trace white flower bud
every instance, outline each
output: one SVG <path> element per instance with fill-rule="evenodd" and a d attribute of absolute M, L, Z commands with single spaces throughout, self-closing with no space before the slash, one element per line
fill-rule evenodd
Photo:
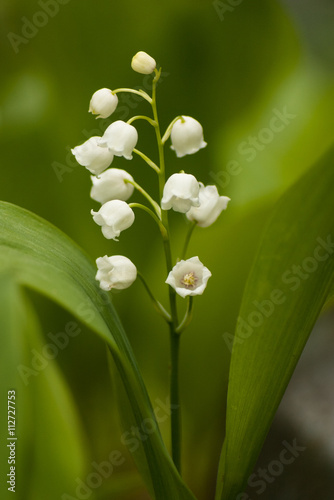
<path fill-rule="evenodd" d="M 164 210 L 168 210 L 172 208 L 175 211 L 185 213 L 193 206 L 199 206 L 199 184 L 194 175 L 182 173 L 177 173 L 170 176 L 164 187 L 163 193 L 163 197 L 161 201 L 161 208 Z"/>
<path fill-rule="evenodd" d="M 171 140 L 172 144 L 171 149 L 175 150 L 177 157 L 182 157 L 186 155 L 195 153 L 206 146 L 208 144 L 204 141 L 203 134 L 203 129 L 200 123 L 193 118 L 187 116 L 183 116 L 173 124 L 171 132 Z"/>
<path fill-rule="evenodd" d="M 132 153 L 137 143 L 138 139 L 138 135 L 137 131 L 135 127 L 121 120 L 117 120 L 108 127 L 99 141 L 99 145 L 108 148 L 111 153 L 116 156 L 124 156 L 124 158 L 131 160 L 132 158 Z"/>
<path fill-rule="evenodd" d="M 111 90 L 106 88 L 104 88 L 95 92 L 90 100 L 89 111 L 90 112 L 95 115 L 98 115 L 97 118 L 108 118 L 115 110 L 118 104 L 118 98 L 116 94 L 113 94 Z"/>
<path fill-rule="evenodd" d="M 76 159 L 79 164 L 85 167 L 93 174 L 98 175 L 102 172 L 109 167 L 113 160 L 114 156 L 112 152 L 105 148 L 99 146 L 99 142 L 101 138 L 97 136 L 93 136 L 81 145 L 77 146 L 71 150 Z"/>
<path fill-rule="evenodd" d="M 109 201 L 118 199 L 125 201 L 129 199 L 133 193 L 135 187 L 131 184 L 124 181 L 126 180 L 133 181 L 133 177 L 127 172 L 121 169 L 111 168 L 102 173 L 99 177 L 91 176 L 91 178 L 93 185 L 90 194 L 91 198 L 103 204 Z"/>
<path fill-rule="evenodd" d="M 223 210 L 225 210 L 230 199 L 225 196 L 219 196 L 219 194 L 216 186 L 210 185 L 205 187 L 202 183 L 198 183 L 200 184 L 199 196 L 200 207 L 193 207 L 186 213 L 186 217 L 191 221 L 195 221 L 199 227 L 207 227 L 214 223 Z"/>
<path fill-rule="evenodd" d="M 150 56 L 145 52 L 141 51 L 140 50 L 132 59 L 131 66 L 133 70 L 139 73 L 144 74 L 150 74 L 155 70 L 156 66 L 156 61 Z"/>
<path fill-rule="evenodd" d="M 114 288 L 120 290 L 128 288 L 135 280 L 137 276 L 137 270 L 135 265 L 126 257 L 120 255 L 116 255 L 109 257 L 106 255 L 103 257 L 99 257 L 96 261 L 98 270 L 95 278 L 100 282 L 100 288 L 106 291 L 108 291 Z"/>
<path fill-rule="evenodd" d="M 201 262 L 197 256 L 186 260 L 182 260 L 177 263 L 170 272 L 165 282 L 174 288 L 177 294 L 184 298 L 187 296 L 201 295 L 206 287 L 208 279 L 211 277 L 211 273 Z"/>
<path fill-rule="evenodd" d="M 135 217 L 133 211 L 126 202 L 119 200 L 111 200 L 102 205 L 98 212 L 91 210 L 94 222 L 101 226 L 102 234 L 108 239 L 112 239 L 116 241 L 121 232 L 122 231 L 128 228 L 133 224 Z"/>

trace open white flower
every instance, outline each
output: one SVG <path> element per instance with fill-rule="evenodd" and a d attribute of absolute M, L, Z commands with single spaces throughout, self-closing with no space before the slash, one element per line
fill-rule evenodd
<path fill-rule="evenodd" d="M 118 120 L 108 126 L 98 144 L 108 149 L 113 155 L 118 156 L 123 156 L 127 159 L 132 160 L 132 153 L 137 143 L 138 139 L 138 135 L 137 131 L 135 127 L 121 120 Z"/>
<path fill-rule="evenodd" d="M 133 70 L 139 73 L 144 74 L 150 74 L 155 70 L 156 66 L 156 61 L 149 55 L 146 52 L 140 51 L 134 55 L 132 59 L 131 66 Z"/>
<path fill-rule="evenodd" d="M 106 148 L 99 147 L 99 142 L 101 138 L 97 136 L 93 136 L 81 145 L 77 146 L 71 150 L 76 159 L 79 164 L 87 168 L 92 174 L 98 175 L 109 167 L 112 162 L 114 157 L 113 153 Z"/>
<path fill-rule="evenodd" d="M 109 201 L 118 199 L 125 201 L 129 199 L 133 193 L 134 189 L 133 185 L 124 180 L 134 181 L 133 177 L 127 172 L 121 169 L 111 168 L 103 172 L 99 177 L 91 176 L 91 178 L 93 185 L 90 194 L 91 198 L 103 204 Z"/>
<path fill-rule="evenodd" d="M 219 194 L 216 186 L 214 185 L 205 186 L 200 182 L 199 196 L 199 200 L 200 204 L 199 207 L 193 207 L 186 213 L 186 217 L 191 221 L 195 221 L 199 227 L 207 227 L 214 223 L 223 210 L 227 209 L 227 205 L 231 198 L 224 196 L 219 196 Z"/>
<path fill-rule="evenodd" d="M 94 222 L 101 226 L 102 234 L 108 239 L 112 239 L 116 241 L 121 232 L 122 231 L 128 228 L 133 224 L 135 217 L 133 211 L 126 202 L 119 200 L 111 200 L 102 205 L 98 212 L 91 210 Z"/>
<path fill-rule="evenodd" d="M 89 111 L 90 112 L 95 115 L 98 115 L 97 118 L 108 118 L 115 110 L 117 106 L 118 102 L 118 98 L 116 94 L 113 94 L 111 90 L 106 88 L 104 88 L 95 92 L 90 100 Z"/>
<path fill-rule="evenodd" d="M 185 213 L 193 206 L 199 206 L 199 184 L 194 175 L 182 173 L 177 173 L 170 176 L 164 187 L 163 193 L 163 197 L 161 201 L 161 208 L 164 210 L 168 210 L 172 208 L 175 211 Z"/>
<path fill-rule="evenodd" d="M 131 260 L 126 257 L 120 255 L 116 255 L 109 257 L 106 255 L 103 257 L 99 257 L 96 261 L 98 270 L 95 278 L 100 282 L 100 288 L 106 291 L 110 290 L 113 288 L 121 290 L 129 287 L 135 280 L 137 276 L 137 271 L 136 267 Z"/>
<path fill-rule="evenodd" d="M 208 279 L 212 276 L 211 272 L 202 263 L 197 256 L 186 260 L 182 260 L 177 263 L 170 272 L 165 282 L 174 288 L 177 294 L 184 298 L 187 296 L 201 295 L 206 287 Z"/>
<path fill-rule="evenodd" d="M 171 140 L 172 144 L 171 149 L 175 150 L 177 157 L 182 157 L 188 154 L 193 154 L 205 147 L 208 144 L 204 141 L 203 134 L 203 129 L 200 123 L 192 117 L 183 116 L 175 122 L 171 131 Z"/>

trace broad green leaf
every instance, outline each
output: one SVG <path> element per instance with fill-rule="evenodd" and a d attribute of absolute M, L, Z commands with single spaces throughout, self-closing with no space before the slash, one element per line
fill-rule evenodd
<path fill-rule="evenodd" d="M 236 329 L 231 360 L 226 419 L 226 437 L 221 458 L 216 499 L 235 500 L 244 487 L 255 463 L 277 408 L 314 324 L 326 300 L 333 282 L 334 266 L 334 148 L 324 158 L 310 170 L 291 188 L 284 195 L 277 204 L 265 232 L 246 285 Z"/>
<path fill-rule="evenodd" d="M 149 398 L 125 333 L 107 293 L 101 291 L 95 279 L 96 270 L 90 259 L 65 235 L 53 226 L 37 216 L 16 206 L 1 201 L 0 206 L 0 271 L 5 269 L 12 273 L 18 283 L 33 288 L 60 304 L 107 342 L 113 357 L 129 401 L 130 418 L 133 425 L 140 428 L 145 419 L 155 420 Z M 154 497 L 160 500 L 172 498 L 186 500 L 194 498 L 178 474 L 165 447 L 158 429 L 147 435 L 147 439 L 139 441 L 139 458 L 144 452 L 148 474 L 147 486 Z"/>
<path fill-rule="evenodd" d="M 324 306 L 324 310 L 327 310 L 333 307 L 334 303 L 334 283 L 333 283 L 331 288 L 330 289 L 326 299 L 326 302 Z"/>
<path fill-rule="evenodd" d="M 82 438 L 80 426 L 68 388 L 53 360 L 48 359 L 42 355 L 44 344 L 35 315 L 20 289 L 11 275 L 0 275 L 0 320 L 1 342 L 0 359 L 1 375 L 0 382 L 3 407 L 1 414 L 1 433 L 3 446 L 1 450 L 1 470 L 3 475 L 8 474 L 11 466 L 15 467 L 16 485 L 14 497 L 20 500 L 59 500 L 64 493 L 75 493 L 76 478 L 85 479 L 87 473 L 85 469 L 86 453 Z M 15 430 L 12 442 L 7 429 L 7 391 L 15 391 L 11 396 L 12 411 L 15 411 Z M 15 462 L 8 465 L 9 449 L 4 444 L 15 444 Z M 13 498 L 13 492 L 8 490 L 9 484 L 3 481 L 1 498 Z"/>

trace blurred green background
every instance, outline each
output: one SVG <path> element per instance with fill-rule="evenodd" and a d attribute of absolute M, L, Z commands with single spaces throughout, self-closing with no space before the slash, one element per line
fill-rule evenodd
<path fill-rule="evenodd" d="M 88 197 L 91 183 L 88 171 L 75 162 L 69 151 L 92 135 L 101 135 L 111 120 L 96 120 L 87 113 L 90 96 L 99 88 L 135 87 L 147 89 L 149 78 L 131 71 L 131 58 L 139 49 L 148 52 L 163 69 L 163 77 L 158 88 L 158 105 L 163 129 L 178 114 L 191 115 L 202 123 L 208 147 L 194 155 L 179 159 L 166 147 L 167 172 L 171 173 L 184 169 L 206 184 L 216 183 L 220 193 L 232 198 L 228 209 L 212 227 L 195 231 L 187 256 L 198 255 L 213 274 L 205 294 L 196 301 L 194 322 L 184 335 L 181 356 L 181 390 L 183 402 L 184 451 L 183 456 L 185 479 L 199 499 L 212 499 L 218 458 L 224 434 L 224 417 L 230 350 L 223 338 L 224 333 L 233 333 L 243 288 L 263 227 L 272 206 L 280 194 L 327 149 L 333 139 L 334 63 L 334 3 L 327 0 L 317 2 L 284 0 L 216 1 L 124 2 L 57 0 L 42 1 L 2 0 L 0 7 L 1 37 L 0 125 L 1 169 L 0 198 L 33 211 L 56 225 L 71 237 L 95 259 L 101 255 L 117 253 L 130 257 L 145 276 L 162 302 L 167 303 L 162 247 L 158 232 L 145 213 L 136 213 L 136 223 L 122 235 L 118 243 L 105 240 L 89 214 L 98 205 Z M 144 499 L 148 497 L 123 444 L 103 344 L 82 327 L 82 332 L 55 359 L 63 373 L 77 408 L 86 455 L 84 478 L 92 469 L 91 463 L 106 460 L 112 450 L 120 450 L 126 459 L 103 484 L 91 493 L 99 499 Z M 114 294 L 113 299 L 133 346 L 155 407 L 168 398 L 169 351 L 167 329 L 152 308 L 138 281 L 122 294 Z M 71 319 L 64 311 L 29 291 L 40 318 L 44 342 L 48 342 L 47 334 L 60 332 Z M 157 196 L 156 175 L 136 156 L 132 162 L 117 157 L 112 166 L 127 169 L 136 180 Z M 147 104 L 122 94 L 119 107 L 110 119 L 129 119 L 132 115 L 149 113 Z M 151 128 L 145 123 L 135 122 L 139 132 L 138 148 L 156 159 L 156 148 Z M 181 215 L 172 214 L 173 242 L 176 257 L 182 245 L 187 224 Z M 34 431 L 49 441 L 46 424 Z M 167 420 L 161 427 L 168 443 L 168 424 Z M 215 306 L 217 297 L 224 308 Z M 55 471 L 49 470 L 50 484 Z"/>

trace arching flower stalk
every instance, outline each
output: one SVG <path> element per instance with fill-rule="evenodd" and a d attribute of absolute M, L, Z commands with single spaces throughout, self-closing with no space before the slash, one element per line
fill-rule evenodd
<path fill-rule="evenodd" d="M 220 196 L 216 186 L 206 186 L 190 173 L 180 172 L 170 173 L 167 179 L 164 150 L 167 140 L 171 138 L 171 148 L 175 151 L 177 158 L 196 153 L 206 147 L 202 125 L 192 117 L 180 115 L 173 119 L 163 135 L 160 128 L 157 105 L 157 84 L 161 76 L 161 69 L 156 69 L 156 61 L 146 52 L 140 51 L 132 58 L 131 67 L 137 73 L 148 75 L 152 74 L 152 95 L 140 89 L 120 88 L 113 90 L 106 88 L 96 91 L 91 98 L 89 110 L 99 118 L 107 118 L 116 111 L 118 102 L 117 93 L 128 92 L 143 98 L 151 106 L 151 116 L 141 115 L 132 117 L 126 122 L 117 119 L 107 127 L 102 137 L 92 137 L 82 145 L 75 147 L 72 151 L 79 164 L 85 167 L 93 174 L 92 178 L 91 198 L 103 205 L 96 211 L 91 211 L 95 223 L 99 225 L 105 238 L 117 241 L 122 231 L 128 228 L 134 223 L 135 217 L 133 210 L 139 208 L 150 214 L 160 231 L 162 237 L 167 275 L 165 282 L 168 286 L 169 311 L 156 299 L 142 273 L 138 274 L 155 308 L 168 324 L 170 334 L 171 356 L 170 400 L 171 408 L 171 429 L 172 457 L 177 469 L 181 468 L 181 434 L 178 372 L 179 358 L 179 345 L 181 333 L 189 326 L 192 316 L 194 298 L 203 294 L 206 289 L 211 273 L 197 256 L 186 259 L 186 254 L 192 233 L 196 226 L 206 228 L 215 222 L 230 200 L 227 196 Z M 98 270 L 96 276 L 101 288 L 107 291 L 127 289 L 136 279 L 137 273 L 136 265 L 127 257 L 114 254 L 110 256 L 99 257 L 96 261 Z M 133 159 L 133 152 L 157 175 L 159 195 L 158 199 L 147 191 L 138 181 L 140 177 L 140 167 L 136 172 L 136 180 L 127 172 L 120 168 L 108 168 L 116 156 L 118 162 Z M 186 235 L 183 253 L 180 259 L 174 260 L 172 253 L 169 222 L 169 213 L 170 209 L 186 216 L 191 223 Z M 137 120 L 143 120 L 154 129 L 158 152 L 159 161 L 153 161 L 147 153 L 137 149 L 138 133 L 134 125 Z M 183 319 L 179 321 L 177 296 L 186 299 L 187 304 Z M 144 205 L 136 200 L 129 205 L 125 202 L 136 192 L 144 198 Z M 147 244 L 145 237 L 137 244 Z"/>

